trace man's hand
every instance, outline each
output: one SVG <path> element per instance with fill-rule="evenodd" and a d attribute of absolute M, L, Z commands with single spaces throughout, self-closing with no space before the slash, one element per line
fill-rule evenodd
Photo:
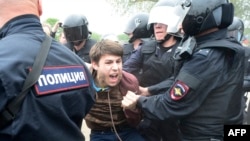
<path fill-rule="evenodd" d="M 122 106 L 124 109 L 128 109 L 132 110 L 136 109 L 137 100 L 139 99 L 140 95 L 137 95 L 131 91 L 128 91 L 126 95 L 125 97 L 124 95 L 122 102 Z"/>
<path fill-rule="evenodd" d="M 57 31 L 60 26 L 61 22 L 59 21 L 58 20 L 52 28 L 52 32 L 56 33 Z"/>
<path fill-rule="evenodd" d="M 140 94 L 140 95 L 145 96 L 150 96 L 151 95 L 148 90 L 148 87 L 143 87 L 139 86 Z"/>

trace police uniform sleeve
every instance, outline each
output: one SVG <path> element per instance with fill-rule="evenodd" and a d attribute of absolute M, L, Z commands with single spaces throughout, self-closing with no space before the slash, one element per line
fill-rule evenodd
<path fill-rule="evenodd" d="M 184 117 L 192 113 L 199 108 L 201 104 L 210 92 L 220 83 L 219 73 L 223 73 L 221 70 L 223 65 L 220 57 L 213 57 L 217 55 L 211 55 L 212 50 L 205 49 L 200 51 L 193 54 L 192 58 L 184 63 L 173 83 L 168 91 L 161 95 L 157 95 L 149 97 L 140 97 L 137 104 L 142 110 L 146 117 L 153 119 L 157 119 L 164 120 L 171 117 L 180 118 Z"/>
<path fill-rule="evenodd" d="M 151 95 L 156 95 L 161 94 L 165 92 L 170 88 L 172 83 L 173 83 L 174 78 L 172 77 L 170 78 L 165 80 L 159 83 L 148 87 L 148 90 Z"/>

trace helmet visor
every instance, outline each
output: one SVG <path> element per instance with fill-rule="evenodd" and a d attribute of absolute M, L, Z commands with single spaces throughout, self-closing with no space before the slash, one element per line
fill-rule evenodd
<path fill-rule="evenodd" d="M 62 30 L 64 30 L 65 37 L 68 42 L 79 41 L 80 41 L 87 38 L 88 34 L 87 36 L 88 33 L 83 32 L 86 31 L 87 31 L 86 26 L 82 25 L 84 26 L 69 27 L 66 27 Z"/>
<path fill-rule="evenodd" d="M 169 6 L 163 6 L 153 7 L 151 11 L 150 12 L 148 24 L 148 28 L 149 28 L 151 24 L 156 23 L 160 23 L 164 24 L 168 26 L 167 29 L 167 33 L 177 33 L 179 30 L 183 21 L 183 20 L 190 8 L 190 6 L 188 7 L 186 7 L 182 4 L 177 4 L 177 5 L 173 7 Z"/>
<path fill-rule="evenodd" d="M 133 33 L 134 29 L 135 31 L 136 25 L 135 24 L 137 23 L 134 22 L 128 22 L 128 23 L 125 28 L 124 31 L 125 34 L 128 34 Z M 131 21 L 131 20 L 130 19 L 130 21 Z"/>

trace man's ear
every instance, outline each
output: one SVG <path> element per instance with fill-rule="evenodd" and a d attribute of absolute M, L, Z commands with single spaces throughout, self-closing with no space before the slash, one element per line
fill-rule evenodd
<path fill-rule="evenodd" d="M 91 61 L 92 69 L 97 70 L 98 69 L 98 65 L 95 61 Z"/>
<path fill-rule="evenodd" d="M 38 0 L 38 5 L 37 3 L 38 7 L 38 12 L 39 16 L 41 16 L 43 12 L 42 7 L 42 0 Z"/>

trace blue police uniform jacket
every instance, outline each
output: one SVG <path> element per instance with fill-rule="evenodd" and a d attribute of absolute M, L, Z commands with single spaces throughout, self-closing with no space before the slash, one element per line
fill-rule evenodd
<path fill-rule="evenodd" d="M 51 47 L 41 74 L 37 82 L 27 94 L 22 105 L 13 122 L 0 130 L 0 140 L 3 141 L 55 141 L 83 141 L 84 137 L 81 131 L 81 127 L 82 121 L 90 109 L 94 102 L 94 89 L 91 85 L 92 78 L 90 73 L 82 60 L 71 51 L 64 46 L 52 39 Z M 45 37 L 39 18 L 33 15 L 24 15 L 13 18 L 0 29 L 0 102 L 0 112 L 7 103 L 20 93 L 28 73 L 39 51 L 41 44 Z"/>
<path fill-rule="evenodd" d="M 137 106 L 141 108 L 145 116 L 151 119 L 167 120 L 171 118 L 178 119 L 180 122 L 179 127 L 184 140 L 208 140 L 213 138 L 218 139 L 222 139 L 224 134 L 223 132 L 224 124 L 242 124 L 243 115 L 242 100 L 243 96 L 242 91 L 244 72 L 244 49 L 240 44 L 225 38 L 227 33 L 227 29 L 221 29 L 221 30 L 196 38 L 197 44 L 191 56 L 182 60 L 182 65 L 178 72 L 168 87 L 171 87 L 164 94 L 148 97 L 140 97 L 138 101 Z"/>

